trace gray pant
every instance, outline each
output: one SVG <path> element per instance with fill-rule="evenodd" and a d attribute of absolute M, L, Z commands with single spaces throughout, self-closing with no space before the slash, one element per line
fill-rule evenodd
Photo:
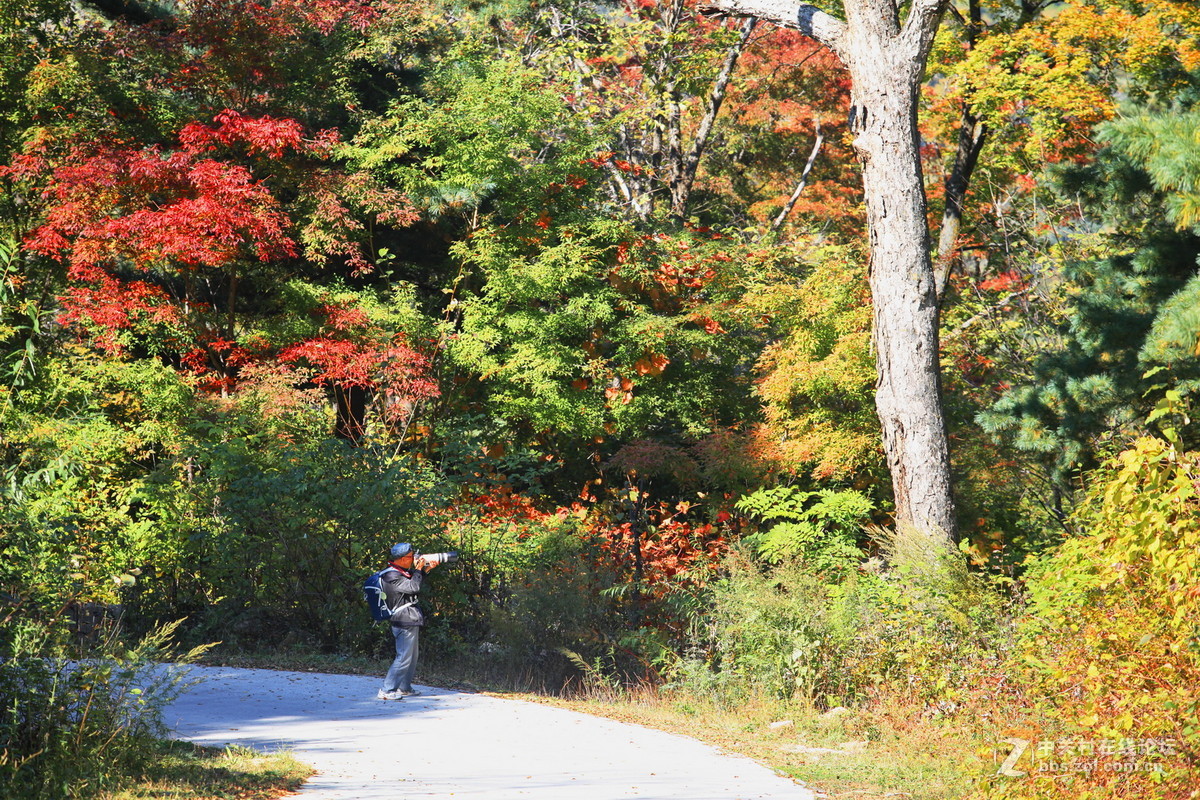
<path fill-rule="evenodd" d="M 391 630 L 395 640 L 396 656 L 385 678 L 383 691 L 387 692 L 398 691 L 409 692 L 413 690 L 412 683 L 417 663 L 419 647 L 419 626 L 401 626 L 392 624 Z"/>

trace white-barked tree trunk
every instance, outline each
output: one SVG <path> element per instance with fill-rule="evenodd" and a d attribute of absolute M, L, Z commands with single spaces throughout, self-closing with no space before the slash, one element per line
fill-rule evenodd
<path fill-rule="evenodd" d="M 876 404 L 895 496 L 897 525 L 917 527 L 933 536 L 954 538 L 956 529 L 948 446 L 940 386 L 937 296 L 931 257 L 917 123 L 918 91 L 945 0 L 912 0 L 907 16 L 901 21 L 895 0 L 843 0 L 844 21 L 811 5 L 783 0 L 706 0 L 706 11 L 731 16 L 751 16 L 799 30 L 832 50 L 845 63 L 852 80 L 850 129 L 862 169 L 870 245 L 869 280 L 873 302 L 873 336 L 877 369 Z"/>

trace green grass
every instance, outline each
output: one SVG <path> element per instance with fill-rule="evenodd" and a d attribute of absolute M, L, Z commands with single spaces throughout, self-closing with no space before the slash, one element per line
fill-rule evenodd
<path fill-rule="evenodd" d="M 262 753 L 243 747 L 212 748 L 179 741 L 165 741 L 160 743 L 143 774 L 124 789 L 100 794 L 96 800 L 142 800 L 148 798 L 179 800 L 271 800 L 293 793 L 315 771 L 288 752 Z"/>

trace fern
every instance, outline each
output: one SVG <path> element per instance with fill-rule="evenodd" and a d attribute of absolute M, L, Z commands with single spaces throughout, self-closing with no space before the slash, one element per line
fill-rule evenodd
<path fill-rule="evenodd" d="M 874 506 L 866 496 L 851 490 L 822 490 L 814 492 L 800 491 L 787 486 L 768 489 L 761 489 L 739 500 L 736 507 L 739 511 L 764 523 L 774 523 L 746 537 L 745 541 L 753 547 L 757 556 L 768 563 L 775 564 L 790 560 L 800 561 L 813 574 L 836 580 L 860 561 L 861 553 L 857 545 L 858 535 L 863 524 L 868 521 Z"/>

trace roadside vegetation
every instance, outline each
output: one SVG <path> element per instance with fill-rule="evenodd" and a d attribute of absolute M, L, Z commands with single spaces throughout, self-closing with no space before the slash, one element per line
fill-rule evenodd
<path fill-rule="evenodd" d="M 312 769 L 289 754 L 276 752 L 265 754 L 245 748 L 231 747 L 225 749 L 204 747 L 182 742 L 163 741 L 151 752 L 148 765 L 127 787 L 98 794 L 95 800 L 147 800 L 167 797 L 182 800 L 269 800 L 290 795 L 312 774 Z"/>
<path fill-rule="evenodd" d="M 948 4 L 921 69 L 919 162 L 934 249 L 919 255 L 922 320 L 938 326 L 940 389 L 918 399 L 944 420 L 951 463 L 934 491 L 954 530 L 918 528 L 894 426 L 877 417 L 879 302 L 867 274 L 880 233 L 856 163 L 849 74 L 834 53 L 796 30 L 705 14 L 695 2 L 238 0 L 0 3 L 0 796 L 31 800 L 122 791 L 136 775 L 192 792 L 283 791 L 303 770 L 282 760 L 161 744 L 160 711 L 180 685 L 152 664 L 172 658 L 378 674 L 389 644 L 363 608 L 360 585 L 396 540 L 463 557 L 431 578 L 422 679 L 470 689 L 517 692 L 704 736 L 844 797 L 1200 799 L 1200 425 L 1195 418 L 1200 375 L 1200 17 L 1192 0 L 957 0 Z M 862 0 L 824 3 L 835 15 Z"/>

